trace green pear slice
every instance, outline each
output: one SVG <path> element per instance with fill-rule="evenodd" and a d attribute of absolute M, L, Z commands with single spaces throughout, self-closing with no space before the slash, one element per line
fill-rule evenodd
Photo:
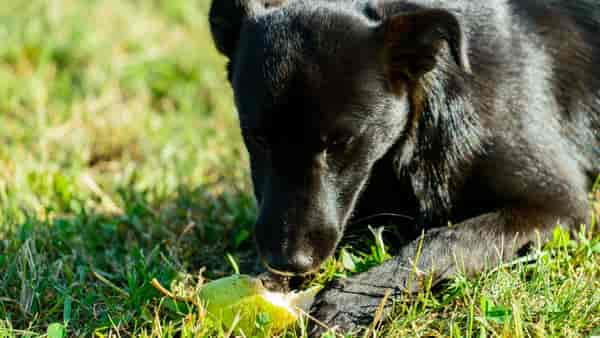
<path fill-rule="evenodd" d="M 320 288 L 314 287 L 304 291 L 296 291 L 285 293 L 268 291 L 263 285 L 260 279 L 246 275 L 234 275 L 206 283 L 200 290 L 200 298 L 212 319 L 219 322 L 229 330 L 234 323 L 235 319 L 239 316 L 235 329 L 243 332 L 247 337 L 265 332 L 274 334 L 295 323 L 303 311 L 307 312 Z M 268 323 L 259 328 L 256 324 L 256 319 L 259 314 L 268 318 Z"/>

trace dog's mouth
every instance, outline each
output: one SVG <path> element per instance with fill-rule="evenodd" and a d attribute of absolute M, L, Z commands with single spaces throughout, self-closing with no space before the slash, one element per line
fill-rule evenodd
<path fill-rule="evenodd" d="M 299 274 L 289 272 L 281 271 L 271 267 L 265 262 L 263 262 L 263 263 L 269 272 L 275 275 L 277 275 L 283 277 L 292 277 L 297 275 Z"/>
<path fill-rule="evenodd" d="M 299 275 L 289 276 L 285 276 L 271 272 L 272 271 L 267 271 L 257 276 L 262 282 L 265 287 L 270 291 L 282 292 L 286 293 L 300 288 L 308 278 L 308 275 L 301 276 Z"/>
<path fill-rule="evenodd" d="M 314 275 L 320 268 L 321 264 L 318 265 L 305 272 L 291 272 L 279 270 L 270 266 L 266 260 L 265 259 L 261 259 L 263 265 L 267 270 L 270 274 L 282 277 L 283 278 L 292 278 L 294 277 L 305 278 L 309 276 Z"/>
<path fill-rule="evenodd" d="M 312 269 L 305 272 L 294 273 L 290 272 L 282 271 L 276 269 L 263 262 L 263 263 L 268 271 L 276 275 L 279 275 L 285 277 L 305 277 L 311 275 L 315 273 L 319 270 L 320 266 L 318 266 Z"/>

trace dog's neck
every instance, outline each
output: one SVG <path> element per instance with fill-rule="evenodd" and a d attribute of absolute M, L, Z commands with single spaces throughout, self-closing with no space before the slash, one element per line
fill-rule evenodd
<path fill-rule="evenodd" d="M 415 194 L 419 201 L 423 222 L 430 226 L 434 219 L 446 220 L 450 218 L 454 200 L 451 191 L 459 191 L 465 177 L 470 172 L 473 158 L 484 152 L 484 143 L 485 137 L 479 116 L 475 111 L 470 96 L 470 89 L 465 76 L 449 63 L 442 62 L 440 67 L 428 74 L 413 86 L 412 109 L 412 125 L 410 122 L 401 147 L 397 150 L 395 163 L 397 175 L 408 174 Z"/>

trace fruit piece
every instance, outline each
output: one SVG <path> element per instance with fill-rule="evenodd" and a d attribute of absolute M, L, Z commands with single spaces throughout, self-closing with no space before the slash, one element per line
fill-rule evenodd
<path fill-rule="evenodd" d="M 274 334 L 281 331 L 296 322 L 300 314 L 298 308 L 307 312 L 319 288 L 314 287 L 304 291 L 286 293 L 272 292 L 265 288 L 260 279 L 245 275 L 234 275 L 213 281 L 204 285 L 200 291 L 200 298 L 212 319 L 223 324 L 228 330 L 239 313 L 239 320 L 235 329 L 243 332 L 245 336 L 250 336 L 269 333 Z"/>

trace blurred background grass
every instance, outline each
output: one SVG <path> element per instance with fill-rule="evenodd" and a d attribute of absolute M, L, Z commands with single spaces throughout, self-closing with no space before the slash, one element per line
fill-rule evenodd
<path fill-rule="evenodd" d="M 189 337 L 225 335 L 221 328 L 206 317 L 201 307 L 177 303 L 162 295 L 149 283 L 153 278 L 180 294 L 195 294 L 204 278 L 216 278 L 234 272 L 226 257 L 229 252 L 245 274 L 259 270 L 250 231 L 256 210 L 250 191 L 247 163 L 224 70 L 225 60 L 214 51 L 206 16 L 210 0 L 7 0 L 0 7 L 0 337 L 44 336 L 49 328 L 63 327 L 68 336 L 116 337 L 120 336 Z M 581 337 L 600 327 L 600 239 L 583 236 L 580 246 L 559 233 L 536 263 L 512 265 L 470 280 L 460 275 L 437 292 L 428 291 L 399 301 L 391 321 L 378 331 L 380 336 L 501 337 Z M 377 263 L 377 247 L 362 255 L 348 248 L 328 262 L 315 280 L 324 282 L 353 271 L 355 265 Z M 64 336 L 53 331 L 51 338 Z"/>

